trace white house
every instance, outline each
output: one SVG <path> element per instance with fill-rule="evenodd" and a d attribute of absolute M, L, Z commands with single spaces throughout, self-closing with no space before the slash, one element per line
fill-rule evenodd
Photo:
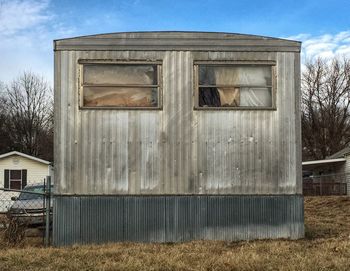
<path fill-rule="evenodd" d="M 50 162 L 45 160 L 40 159 L 17 151 L 13 151 L 0 155 L 0 188 L 15 189 L 20 189 L 24 188 L 28 184 L 39 183 L 43 181 L 47 176 L 51 175 L 51 169 Z M 15 192 L 6 191 L 0 190 L 0 212 L 6 212 L 11 204 L 11 197 L 18 196 L 19 193 Z"/>

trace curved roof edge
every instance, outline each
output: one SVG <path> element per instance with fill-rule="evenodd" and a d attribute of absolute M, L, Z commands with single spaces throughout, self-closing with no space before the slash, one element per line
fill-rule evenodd
<path fill-rule="evenodd" d="M 164 51 L 171 50 L 208 51 L 206 50 L 223 51 L 285 51 L 300 52 L 301 42 L 292 40 L 244 34 L 219 32 L 161 31 L 155 31 L 151 32 L 125 32 L 102 34 L 76 37 L 63 39 L 54 40 L 54 51 L 64 50 L 113 50 L 160 50 Z"/>

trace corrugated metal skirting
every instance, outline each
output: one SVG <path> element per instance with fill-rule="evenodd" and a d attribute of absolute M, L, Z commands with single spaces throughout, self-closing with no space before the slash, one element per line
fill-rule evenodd
<path fill-rule="evenodd" d="M 191 240 L 237 240 L 271 238 L 303 238 L 304 232 L 303 195 L 253 196 L 233 196 L 60 196 L 56 197 L 54 212 L 54 226 L 53 237 L 54 245 L 58 246 L 75 244 L 100 243 L 123 241 L 152 242 L 175 242 Z"/>

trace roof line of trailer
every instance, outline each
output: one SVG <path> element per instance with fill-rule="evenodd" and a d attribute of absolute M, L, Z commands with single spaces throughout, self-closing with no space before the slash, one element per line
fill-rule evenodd
<path fill-rule="evenodd" d="M 54 47 L 54 51 L 112 51 L 149 51 L 191 51 L 202 52 L 206 51 L 225 52 L 289 52 L 300 53 L 302 50 L 292 49 L 295 47 L 283 48 L 278 49 L 269 47 L 269 49 L 265 50 L 261 49 L 245 48 L 241 47 L 233 49 L 233 48 L 224 49 L 218 48 L 212 49 L 214 48 L 202 48 L 198 49 L 190 48 L 167 48 L 169 49 L 163 48 L 131 48 L 133 47 L 115 48 L 114 47 L 108 48 L 104 47 L 96 48 L 89 47 L 83 48 L 64 48 L 61 46 L 57 47 Z"/>
<path fill-rule="evenodd" d="M 115 51 L 119 50 L 142 51 L 170 51 L 174 50 L 203 51 L 241 51 L 262 52 L 260 51 L 275 52 L 279 51 L 286 52 L 300 52 L 301 44 L 299 41 L 288 40 L 284 39 L 240 34 L 213 32 L 125 32 L 121 33 L 102 34 L 64 39 L 54 41 L 54 51 L 60 51 L 103 50 L 111 50 Z"/>
<path fill-rule="evenodd" d="M 238 36 L 247 37 L 245 38 L 251 37 L 257 39 L 268 39 L 286 41 L 291 41 L 296 42 L 301 44 L 301 41 L 294 40 L 283 38 L 279 38 L 267 36 L 250 34 L 234 33 L 230 32 L 226 32 L 204 31 L 181 31 L 172 30 L 168 31 L 143 31 L 121 32 L 112 32 L 97 34 L 85 35 L 66 38 L 58 39 L 54 39 L 54 41 L 72 40 L 73 39 L 82 38 L 97 37 L 97 36 L 101 37 L 110 35 L 125 34 L 158 34 L 156 33 L 163 34 L 172 34 L 170 33 L 179 34 L 183 33 L 186 34 L 212 34 Z M 206 38 L 209 39 L 211 38 Z"/>

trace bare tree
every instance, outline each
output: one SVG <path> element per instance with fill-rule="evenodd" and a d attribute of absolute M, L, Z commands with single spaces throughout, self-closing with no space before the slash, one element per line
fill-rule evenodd
<path fill-rule="evenodd" d="M 1 81 L 0 83 L 0 153 L 9 151 L 11 148 L 11 143 L 9 137 L 9 133 L 6 127 L 7 113 L 5 107 L 6 102 L 5 93 L 5 86 Z"/>
<path fill-rule="evenodd" d="M 52 137 L 53 121 L 53 107 L 52 90 L 44 79 L 30 72 L 25 72 L 5 88 L 4 106 L 6 113 L 6 120 L 5 125 L 13 148 L 28 154 L 41 157 L 48 159 L 52 159 L 52 145 L 53 141 Z"/>
<path fill-rule="evenodd" d="M 318 159 L 323 159 L 345 147 L 350 141 L 350 116 L 349 112 L 350 102 L 350 60 L 334 58 L 332 61 L 326 61 L 319 58 L 313 61 L 306 62 L 306 67 L 302 75 L 302 131 L 303 153 L 303 160 Z"/>

